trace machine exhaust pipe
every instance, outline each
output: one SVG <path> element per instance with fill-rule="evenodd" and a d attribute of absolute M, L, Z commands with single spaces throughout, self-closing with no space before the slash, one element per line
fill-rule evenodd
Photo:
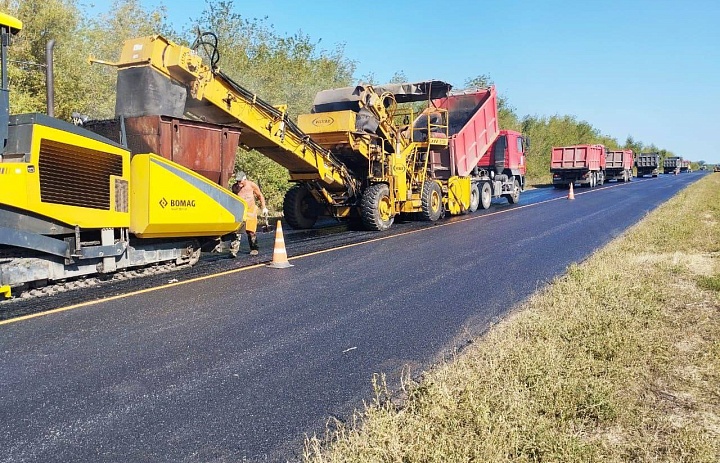
<path fill-rule="evenodd" d="M 54 69 L 53 52 L 55 43 L 55 39 L 50 39 L 46 45 L 46 84 L 47 106 L 47 115 L 54 118 Z"/>

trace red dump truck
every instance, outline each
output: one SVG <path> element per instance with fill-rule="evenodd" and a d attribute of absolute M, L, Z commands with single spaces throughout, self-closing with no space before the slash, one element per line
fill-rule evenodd
<path fill-rule="evenodd" d="M 436 177 L 443 178 L 442 169 L 446 172 L 446 176 L 457 175 L 470 177 L 472 181 L 470 211 L 489 208 L 492 198 L 504 197 L 511 203 L 517 203 L 521 192 L 524 188 L 526 170 L 525 159 L 527 140 L 519 132 L 508 130 L 499 130 L 497 116 L 497 99 L 495 87 L 484 89 L 451 93 L 445 98 L 434 101 L 434 106 L 447 111 L 448 117 L 449 149 L 447 154 L 441 151 L 431 153 L 431 170 Z M 443 156 L 449 156 L 448 160 L 442 160 Z"/>
<path fill-rule="evenodd" d="M 480 205 L 486 210 L 490 204 L 488 193 L 495 197 L 503 196 L 511 203 L 518 203 L 520 191 L 524 189 L 526 169 L 525 158 L 525 153 L 528 146 L 528 139 L 518 132 L 510 130 L 500 130 L 498 137 L 487 152 L 481 157 L 473 174 L 474 180 L 478 181 L 481 201 Z"/>
<path fill-rule="evenodd" d="M 653 177 L 657 177 L 659 172 L 660 162 L 660 157 L 659 153 L 642 153 L 635 159 L 636 171 L 637 169 L 636 176 L 640 178 L 646 175 L 650 175 Z"/>
<path fill-rule="evenodd" d="M 553 177 L 553 186 L 557 188 L 564 188 L 574 183 L 591 187 L 603 184 L 605 179 L 606 151 L 604 145 L 596 144 L 594 145 L 580 145 L 561 147 L 553 147 L 551 155 L 551 166 L 550 171 Z"/>
<path fill-rule="evenodd" d="M 606 162 L 605 169 L 605 181 L 614 180 L 625 182 L 631 181 L 632 177 L 632 169 L 634 162 L 633 150 L 618 150 L 616 151 L 607 151 L 605 157 Z"/>

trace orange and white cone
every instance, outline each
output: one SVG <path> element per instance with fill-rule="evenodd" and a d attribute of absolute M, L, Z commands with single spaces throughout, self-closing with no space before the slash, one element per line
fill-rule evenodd
<path fill-rule="evenodd" d="M 274 268 L 286 268 L 294 266 L 289 263 L 288 259 L 280 220 L 277 220 L 277 226 L 275 232 L 275 242 L 272 262 L 267 266 Z"/>
<path fill-rule="evenodd" d="M 575 198 L 574 192 L 573 189 L 573 183 L 572 181 L 569 185 L 569 192 L 567 198 L 569 200 L 574 200 Z"/>

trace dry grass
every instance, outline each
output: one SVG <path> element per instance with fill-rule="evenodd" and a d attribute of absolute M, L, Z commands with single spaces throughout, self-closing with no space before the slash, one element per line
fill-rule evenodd
<path fill-rule="evenodd" d="M 305 462 L 555 462 L 604 462 L 611 461 L 670 462 L 720 462 L 720 220 L 720 176 L 712 175 L 689 187 L 580 266 L 573 264 L 565 275 L 531 298 L 526 304 L 453 360 L 428 372 L 421 384 L 406 385 L 407 399 L 399 406 L 392 404 L 379 376 L 376 399 L 348 425 L 331 430 L 323 439 L 313 438 L 306 441 Z"/>

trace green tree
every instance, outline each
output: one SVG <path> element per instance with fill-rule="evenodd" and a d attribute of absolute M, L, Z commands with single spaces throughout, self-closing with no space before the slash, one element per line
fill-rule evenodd
<path fill-rule="evenodd" d="M 345 57 L 343 45 L 338 45 L 330 51 L 319 48 L 320 41 L 314 41 L 307 35 L 299 32 L 291 35 L 280 35 L 267 23 L 267 18 L 247 19 L 236 12 L 233 0 L 220 1 L 209 1 L 197 24 L 198 30 L 214 32 L 218 39 L 219 67 L 237 82 L 271 104 L 287 104 L 290 116 L 309 112 L 315 95 L 321 90 L 351 85 L 355 63 Z M 289 188 L 289 176 L 286 169 L 258 153 L 239 149 L 235 167 L 245 172 L 260 184 L 270 208 L 280 211 L 285 191 Z"/>
<path fill-rule="evenodd" d="M 119 55 L 123 39 L 169 30 L 164 24 L 163 9 L 144 10 L 138 0 L 115 0 L 109 13 L 98 18 L 86 18 L 75 0 L 25 0 L 4 2 L 8 12 L 23 21 L 24 27 L 11 50 L 12 60 L 9 72 L 12 90 L 11 109 L 12 113 L 33 112 L 46 112 L 46 89 L 44 68 L 37 66 L 45 64 L 45 47 L 49 40 L 55 40 L 54 65 L 55 116 L 69 121 L 73 112 L 82 112 L 94 118 L 106 118 L 114 115 L 115 88 L 115 70 L 87 64 L 86 59 L 91 55 L 114 61 Z"/>
<path fill-rule="evenodd" d="M 521 129 L 521 122 L 517 115 L 515 108 L 510 105 L 508 100 L 502 93 L 498 91 L 497 102 L 498 100 L 498 120 L 500 129 L 520 131 Z M 487 88 L 495 84 L 489 75 L 485 74 L 481 74 L 473 78 L 466 79 L 464 84 L 466 89 L 477 88 Z"/>

